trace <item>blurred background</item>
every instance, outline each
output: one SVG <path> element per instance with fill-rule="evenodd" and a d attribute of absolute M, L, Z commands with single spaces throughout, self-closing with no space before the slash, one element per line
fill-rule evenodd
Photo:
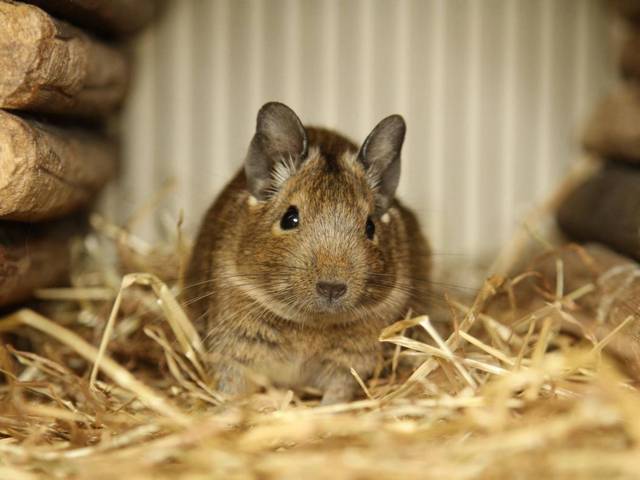
<path fill-rule="evenodd" d="M 306 124 L 333 127 L 360 143 L 380 118 L 392 113 L 402 113 L 408 124 L 399 197 L 416 211 L 437 253 L 474 260 L 491 258 L 529 208 L 551 191 L 580 153 L 578 135 L 588 113 L 606 91 L 613 77 L 607 4 L 598 0 L 170 0 L 162 17 L 134 41 L 137 72 L 123 120 L 124 161 L 121 179 L 110 187 L 103 209 L 120 222 L 155 195 L 169 179 L 176 187 L 161 205 L 167 216 L 149 216 L 138 232 L 150 238 L 159 230 L 158 217 L 173 223 L 182 209 L 187 232 L 194 232 L 205 209 L 241 164 L 254 129 L 257 110 L 266 101 L 279 100 L 292 107 Z"/>

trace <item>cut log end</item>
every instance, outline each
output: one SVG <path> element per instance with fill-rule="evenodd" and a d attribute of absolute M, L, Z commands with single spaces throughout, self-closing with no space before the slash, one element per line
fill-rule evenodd
<path fill-rule="evenodd" d="M 119 108 L 125 96 L 129 78 L 129 65 L 123 53 L 88 36 L 78 29 L 54 19 L 36 6 L 0 1 L 0 73 L 0 108 L 89 117 L 104 116 Z"/>
<path fill-rule="evenodd" d="M 47 287 L 65 283 L 68 277 L 70 262 L 70 244 L 73 237 L 84 234 L 87 229 L 87 221 L 82 217 L 35 225 L 6 222 L 0 222 L 0 307 L 27 300 L 35 289 Z"/>
<path fill-rule="evenodd" d="M 117 153 L 115 143 L 98 134 L 78 129 L 62 129 L 0 111 L 0 219 L 24 221 L 37 221 L 61 217 L 87 204 L 98 192 L 114 173 Z"/>

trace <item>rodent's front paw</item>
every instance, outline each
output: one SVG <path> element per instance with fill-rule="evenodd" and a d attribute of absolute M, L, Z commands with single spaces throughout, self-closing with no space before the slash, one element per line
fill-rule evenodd
<path fill-rule="evenodd" d="M 233 399 L 245 396 L 253 392 L 252 384 L 248 380 L 245 374 L 239 369 L 231 367 L 227 367 L 220 372 L 217 381 L 217 390 L 229 399 Z"/>
<path fill-rule="evenodd" d="M 337 379 L 328 386 L 324 393 L 321 401 L 321 405 L 330 405 L 352 401 L 356 391 L 357 385 L 353 378 L 342 378 L 339 380 Z"/>

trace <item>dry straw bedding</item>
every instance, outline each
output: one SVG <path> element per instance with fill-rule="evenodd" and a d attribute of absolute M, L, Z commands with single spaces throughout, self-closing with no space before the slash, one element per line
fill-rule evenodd
<path fill-rule="evenodd" d="M 606 353 L 606 346 L 636 321 L 637 304 L 627 305 L 629 316 L 599 340 L 583 328 L 570 333 L 562 326 L 585 314 L 582 300 L 611 303 L 607 272 L 599 272 L 572 291 L 565 291 L 561 255 L 550 249 L 545 256 L 556 259 L 555 285 L 551 289 L 535 284 L 535 272 L 510 279 L 492 276 L 469 303 L 449 298 L 447 324 L 455 327 L 449 336 L 441 337 L 442 324 L 426 317 L 404 320 L 382 332 L 380 340 L 392 345 L 378 375 L 362 384 L 361 400 L 322 408 L 313 393 L 281 391 L 266 385 L 263 392 L 240 402 L 228 403 L 207 385 L 206 358 L 196 333 L 174 297 L 180 285 L 166 273 L 179 271 L 183 262 L 182 241 L 176 251 L 156 250 L 117 228 L 95 218 L 96 230 L 75 248 L 76 266 L 72 288 L 39 291 L 38 312 L 26 308 L 1 319 L 0 367 L 7 382 L 0 387 L 0 478 L 24 480 L 47 478 L 101 479 L 216 478 L 242 479 L 485 478 L 636 478 L 639 474 L 640 395 L 624 364 Z M 123 269 L 115 270 L 104 251 L 114 238 Z M 526 296 L 538 296 L 529 310 L 522 308 Z M 131 269 L 150 272 L 121 275 Z"/>

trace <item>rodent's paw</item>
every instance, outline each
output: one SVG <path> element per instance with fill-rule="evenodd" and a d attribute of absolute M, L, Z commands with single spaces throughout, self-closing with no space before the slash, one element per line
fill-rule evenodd
<path fill-rule="evenodd" d="M 217 390 L 226 397 L 231 399 L 245 396 L 252 393 L 252 386 L 245 374 L 238 369 L 229 367 L 220 372 L 217 383 Z"/>
<path fill-rule="evenodd" d="M 357 385 L 353 378 L 340 377 L 331 383 L 325 391 L 321 401 L 321 405 L 330 405 L 352 401 L 356 391 Z"/>

